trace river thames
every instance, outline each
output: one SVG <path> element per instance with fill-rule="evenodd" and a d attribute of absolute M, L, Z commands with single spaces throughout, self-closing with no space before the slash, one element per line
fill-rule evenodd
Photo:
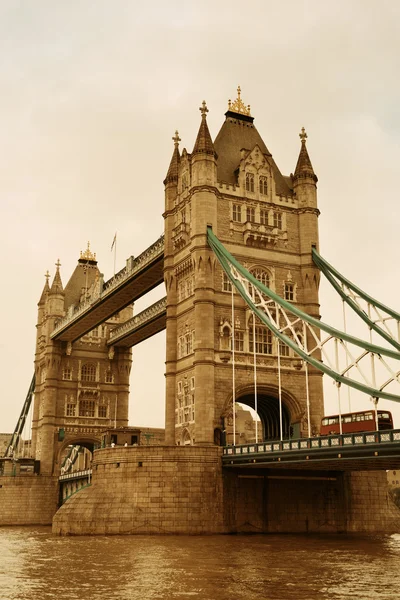
<path fill-rule="evenodd" d="M 340 600 L 348 598 L 354 600 L 388 600 L 400 598 L 400 534 L 373 536 L 328 535 L 186 536 L 169 536 L 53 537 L 49 527 L 0 527 L 0 600 L 40 600 L 54 598 L 61 600 L 153 600 L 193 599 L 198 600 Z"/>

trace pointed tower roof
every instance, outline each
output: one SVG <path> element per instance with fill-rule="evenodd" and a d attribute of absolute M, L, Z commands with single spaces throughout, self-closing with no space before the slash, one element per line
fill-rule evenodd
<path fill-rule="evenodd" d="M 208 128 L 206 116 L 208 111 L 205 101 L 203 99 L 202 105 L 199 109 L 201 113 L 202 118 L 196 141 L 193 149 L 192 154 L 204 153 L 212 155 L 217 159 L 217 154 L 214 147 L 210 133 Z"/>
<path fill-rule="evenodd" d="M 166 177 L 163 183 L 165 184 L 173 182 L 177 182 L 178 178 L 178 171 L 180 159 L 179 144 L 180 140 L 178 132 L 176 129 L 175 135 L 172 139 L 174 142 L 174 150 Z"/>
<path fill-rule="evenodd" d="M 47 297 L 47 296 L 50 291 L 49 283 L 49 279 L 50 275 L 48 270 L 47 269 L 45 276 L 46 280 L 40 299 L 38 303 L 39 306 L 45 304 Z"/>
<path fill-rule="evenodd" d="M 63 294 L 64 292 L 60 274 L 59 269 L 61 265 L 59 258 L 55 264 L 56 266 L 56 271 L 49 293 L 52 294 Z"/>
<path fill-rule="evenodd" d="M 301 142 L 301 147 L 295 171 L 294 176 L 295 179 L 299 177 L 311 177 L 317 183 L 318 179 L 314 172 L 311 161 L 309 157 L 306 145 L 307 134 L 303 126 L 301 132 L 299 135 Z"/>
<path fill-rule="evenodd" d="M 87 248 L 84 252 L 80 251 L 80 256 L 76 267 L 65 287 L 65 296 L 64 307 L 66 311 L 72 305 L 77 305 L 79 302 L 82 294 L 82 290 L 89 290 L 96 278 L 100 276 L 100 273 L 97 265 L 96 254 L 90 250 L 90 242 L 87 243 Z"/>
<path fill-rule="evenodd" d="M 240 164 L 241 158 L 241 150 L 244 149 L 251 151 L 257 144 L 263 154 L 268 156 L 270 161 L 275 181 L 276 190 L 278 194 L 291 195 L 292 191 L 289 179 L 282 175 L 273 159 L 271 154 L 255 126 L 253 122 L 254 120 L 250 113 L 250 105 L 245 105 L 240 97 L 241 90 L 240 85 L 237 90 L 238 96 L 234 102 L 228 100 L 228 110 L 225 114 L 226 119 L 221 128 L 213 144 L 218 155 L 217 172 L 218 180 L 233 185 L 237 183 L 237 179 L 236 172 Z"/>

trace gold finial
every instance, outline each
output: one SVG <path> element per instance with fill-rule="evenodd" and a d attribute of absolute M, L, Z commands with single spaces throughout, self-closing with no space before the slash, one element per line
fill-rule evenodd
<path fill-rule="evenodd" d="M 239 85 L 237 89 L 237 95 L 238 93 L 237 99 L 233 102 L 230 100 L 228 100 L 228 110 L 234 112 L 248 116 L 251 116 L 250 111 L 250 105 L 246 106 L 243 102 L 241 98 L 241 88 Z"/>
<path fill-rule="evenodd" d="M 179 138 L 179 134 L 177 129 L 175 132 L 175 136 L 171 139 L 174 141 L 174 144 L 176 147 L 180 144 L 178 143 L 182 140 Z"/>
<path fill-rule="evenodd" d="M 202 118 L 205 119 L 206 117 L 206 115 L 209 111 L 206 105 L 206 101 L 204 100 L 203 100 L 202 105 L 199 109 L 202 115 Z"/>
<path fill-rule="evenodd" d="M 301 142 L 305 144 L 307 137 L 308 137 L 304 127 L 302 127 L 301 132 L 299 135 Z"/>
<path fill-rule="evenodd" d="M 56 264 L 55 262 L 55 265 L 57 268 L 58 271 L 61 265 L 59 258 L 58 257 Z"/>
<path fill-rule="evenodd" d="M 47 283 L 48 283 L 50 276 L 50 274 L 48 270 L 47 270 L 45 274 L 46 282 Z"/>
<path fill-rule="evenodd" d="M 88 240 L 87 247 L 87 248 L 85 252 L 80 251 L 80 259 L 88 261 L 95 261 L 96 259 L 96 254 L 91 252 L 90 249 L 90 243 Z"/>

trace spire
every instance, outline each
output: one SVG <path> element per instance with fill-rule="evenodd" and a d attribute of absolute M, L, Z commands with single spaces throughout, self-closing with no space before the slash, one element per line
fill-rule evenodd
<path fill-rule="evenodd" d="M 49 293 L 52 294 L 64 294 L 63 289 L 59 268 L 61 265 L 59 258 L 55 264 L 56 266 L 56 271 Z"/>
<path fill-rule="evenodd" d="M 45 274 L 46 281 L 40 298 L 38 305 L 40 305 L 44 304 L 47 298 L 47 296 L 50 291 L 49 283 L 49 279 L 50 275 L 48 269 Z"/>
<path fill-rule="evenodd" d="M 301 142 L 301 147 L 295 171 L 294 178 L 306 177 L 310 177 L 317 183 L 318 179 L 314 172 L 307 150 L 306 145 L 307 134 L 303 126 L 299 135 Z"/>
<path fill-rule="evenodd" d="M 179 137 L 178 131 L 176 129 L 175 135 L 172 139 L 174 142 L 174 150 L 166 177 L 164 181 L 164 185 L 173 182 L 177 182 L 178 178 L 178 170 L 180 158 L 179 143 L 181 140 Z"/>
<path fill-rule="evenodd" d="M 193 150 L 192 154 L 204 153 L 212 155 L 216 158 L 217 157 L 208 127 L 206 118 L 207 112 L 209 112 L 205 102 L 203 99 L 202 105 L 199 109 L 202 115 L 202 119 L 196 141 Z"/>

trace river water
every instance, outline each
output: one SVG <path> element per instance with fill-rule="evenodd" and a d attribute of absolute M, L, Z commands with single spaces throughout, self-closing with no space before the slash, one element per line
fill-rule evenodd
<path fill-rule="evenodd" d="M 330 535 L 184 536 L 53 537 L 49 527 L 0 527 L 0 600 L 43 600 L 48 599 L 67 600 L 150 600 L 154 599 L 171 600 L 322 600 L 329 599 L 390 600 L 400 598 L 400 534 L 373 536 Z"/>

